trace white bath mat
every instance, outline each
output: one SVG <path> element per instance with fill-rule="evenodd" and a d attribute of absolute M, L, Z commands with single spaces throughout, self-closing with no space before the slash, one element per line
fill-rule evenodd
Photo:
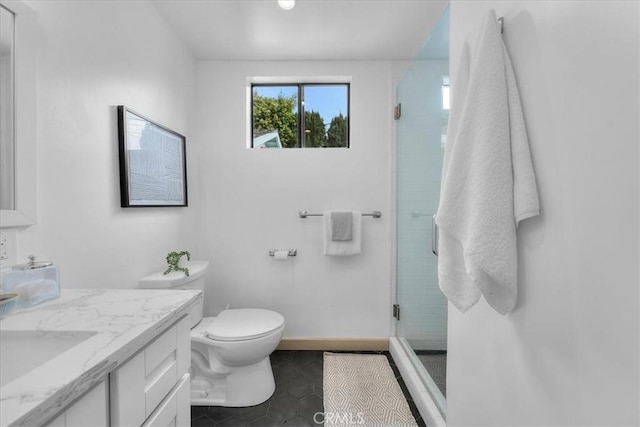
<path fill-rule="evenodd" d="M 324 427 L 360 426 L 373 427 L 394 427 L 417 426 L 403 393 L 388 362 L 387 357 L 383 355 L 370 354 L 330 353 L 324 352 L 323 384 L 324 406 Z"/>

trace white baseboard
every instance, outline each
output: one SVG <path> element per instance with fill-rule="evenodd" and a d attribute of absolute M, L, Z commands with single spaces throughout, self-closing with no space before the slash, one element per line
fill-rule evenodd
<path fill-rule="evenodd" d="M 389 351 L 389 338 L 283 338 L 277 348 L 279 350 L 311 350 L 344 351 Z"/>

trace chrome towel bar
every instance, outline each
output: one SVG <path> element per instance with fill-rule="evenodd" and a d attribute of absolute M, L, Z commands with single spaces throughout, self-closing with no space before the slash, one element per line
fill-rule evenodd
<path fill-rule="evenodd" d="M 306 218 L 309 216 L 323 216 L 323 214 L 319 213 L 309 213 L 306 211 L 299 211 L 299 217 L 302 218 Z M 374 218 L 380 218 L 383 214 L 379 211 L 373 211 L 370 213 L 363 213 L 362 216 L 370 216 Z"/>

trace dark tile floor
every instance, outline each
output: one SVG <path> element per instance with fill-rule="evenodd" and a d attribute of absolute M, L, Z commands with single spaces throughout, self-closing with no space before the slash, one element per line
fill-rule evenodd
<path fill-rule="evenodd" d="M 314 414 L 323 412 L 323 351 L 275 351 L 271 356 L 271 362 L 276 384 L 276 389 L 273 396 L 265 402 L 257 406 L 241 408 L 209 407 L 191 406 L 191 412 L 192 427 L 218 427 L 229 426 L 233 427 L 254 426 L 317 426 L 322 419 L 321 414 L 314 418 Z M 389 352 L 366 352 L 386 355 L 402 389 L 417 423 L 421 427 L 425 425 L 411 397 Z"/>
<path fill-rule="evenodd" d="M 423 365 L 433 380 L 440 390 L 442 394 L 446 397 L 446 375 L 447 355 L 446 351 L 432 351 L 416 350 L 417 357 Z"/>

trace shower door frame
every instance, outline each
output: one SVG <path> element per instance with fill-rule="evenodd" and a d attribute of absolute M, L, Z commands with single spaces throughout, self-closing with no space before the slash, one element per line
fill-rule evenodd
<path fill-rule="evenodd" d="M 399 200 L 401 192 L 399 187 L 400 179 L 400 155 L 405 153 L 400 153 L 401 135 L 400 125 L 396 120 L 396 129 L 392 151 L 394 170 L 392 176 L 393 195 L 392 200 L 394 217 L 392 270 L 394 289 L 394 304 L 400 304 L 399 319 L 394 319 L 393 325 L 395 336 L 390 338 L 390 351 L 424 420 L 430 426 L 446 426 L 446 399 L 425 367 L 419 359 L 406 337 L 401 336 L 402 308 L 400 295 L 401 291 L 398 278 L 399 254 L 399 221 L 401 213 L 406 216 L 406 199 L 403 207 L 400 206 Z M 410 65 L 405 76 L 400 80 L 395 88 L 397 102 L 402 102 L 401 86 L 414 66 L 422 66 L 427 63 L 414 64 L 421 59 L 435 59 L 421 56 L 428 49 L 427 45 L 432 40 L 433 32 L 428 38 L 420 54 Z M 443 14 L 434 32 L 436 32 L 438 27 L 448 33 L 448 8 Z M 419 210 L 415 218 L 421 217 L 428 218 L 430 224 L 433 212 Z M 411 109 L 405 107 L 403 112 L 401 106 L 396 109 L 398 112 L 411 114 Z M 415 226 L 421 230 L 425 227 L 422 222 Z M 443 133 L 442 145 L 446 140 L 446 132 Z M 432 251 L 432 245 L 428 243 L 428 251 Z M 427 239 L 434 235 L 429 231 Z M 422 76 L 421 72 L 417 72 L 413 75 Z M 448 85 L 448 65 L 446 73 Z M 446 348 L 446 330 L 444 347 Z M 439 69 L 432 74 L 438 74 Z M 433 83 L 423 83 L 427 86 Z M 435 142 L 429 139 L 431 145 Z M 448 304 L 444 309 L 446 314 Z M 446 29 L 441 25 L 446 24 Z M 430 67 L 430 63 L 424 66 Z M 435 279 L 437 287 L 437 275 Z M 402 120 L 402 116 L 397 119 Z M 427 155 L 432 154 L 427 151 Z M 403 89 L 407 88 L 406 84 Z"/>

